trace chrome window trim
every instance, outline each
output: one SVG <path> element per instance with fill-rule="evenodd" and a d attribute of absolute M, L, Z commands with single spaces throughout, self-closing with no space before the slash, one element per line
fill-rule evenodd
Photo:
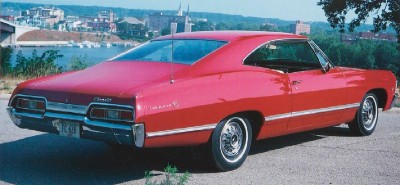
<path fill-rule="evenodd" d="M 146 135 L 147 138 L 172 135 L 184 133 L 198 131 L 210 130 L 214 129 L 217 125 L 217 123 L 213 123 L 215 124 L 210 124 L 199 126 L 189 127 L 181 128 L 170 130 L 159 131 L 153 132 L 148 132 Z"/>
<path fill-rule="evenodd" d="M 329 112 L 334 111 L 347 109 L 351 108 L 355 108 L 360 106 L 360 103 L 352 103 L 354 104 L 349 104 L 337 106 L 334 106 L 325 108 L 313 109 L 302 111 L 293 112 L 289 113 L 279 114 L 265 117 L 265 121 L 271 121 L 281 119 L 289 118 L 314 114 Z"/>
<path fill-rule="evenodd" d="M 114 60 L 117 58 L 134 50 L 144 45 L 154 41 L 162 41 L 169 40 L 173 41 L 184 40 L 198 40 L 213 41 L 224 42 L 224 45 L 209 53 L 191 64 L 172 62 L 175 64 L 180 64 L 192 66 L 213 53 L 231 43 L 231 41 L 227 40 L 218 39 L 196 38 L 176 38 L 178 39 L 173 38 L 169 38 L 157 39 L 157 38 L 146 42 L 138 46 L 128 50 L 108 60 L 108 61 L 112 62 L 131 61 L 133 60 Z M 163 61 L 147 61 L 150 62 L 165 62 Z M 144 60 L 136 60 L 138 61 L 147 62 Z M 171 63 L 171 61 L 167 62 L 164 63 Z"/>
<path fill-rule="evenodd" d="M 249 53 L 246 56 L 242 61 L 242 65 L 250 66 L 245 64 L 244 63 L 244 62 L 250 55 L 263 46 L 267 44 L 270 44 L 271 42 L 282 41 L 289 41 L 287 42 L 294 41 L 303 41 L 307 42 L 309 40 L 306 38 L 288 38 L 284 39 L 280 39 L 270 40 L 266 42 L 265 42 L 258 46 Z M 265 69 L 267 68 L 261 67 L 259 68 L 263 68 Z M 260 67 L 258 66 L 253 66 L 256 67 Z M 267 69 L 269 69 L 268 67 Z"/>
<path fill-rule="evenodd" d="M 329 57 L 326 56 L 326 55 L 319 47 L 314 41 L 310 40 L 308 40 L 308 42 L 311 47 L 314 51 L 315 55 L 317 55 L 317 53 L 321 53 L 322 57 L 325 59 L 327 64 L 323 66 L 320 60 L 320 63 L 323 69 L 325 69 L 327 65 L 331 65 L 333 69 L 334 66 L 329 58 Z"/>

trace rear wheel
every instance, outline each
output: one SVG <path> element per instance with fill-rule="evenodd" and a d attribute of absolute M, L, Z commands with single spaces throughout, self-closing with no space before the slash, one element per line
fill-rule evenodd
<path fill-rule="evenodd" d="M 236 169 L 242 165 L 246 158 L 248 154 L 250 148 L 252 137 L 252 130 L 251 126 L 249 122 L 246 118 L 236 117 L 230 117 L 220 122 L 214 130 L 212 136 L 212 154 L 213 160 L 217 168 L 222 171 L 227 171 Z"/>
<path fill-rule="evenodd" d="M 371 135 L 375 129 L 378 119 L 378 101 L 376 96 L 372 93 L 367 93 L 364 97 L 357 112 L 355 119 L 350 123 L 348 124 L 351 132 L 352 132 L 352 134 L 360 136 L 364 136 Z"/>

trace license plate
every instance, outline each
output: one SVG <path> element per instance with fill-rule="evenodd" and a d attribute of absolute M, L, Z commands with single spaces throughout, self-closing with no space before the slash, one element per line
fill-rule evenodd
<path fill-rule="evenodd" d="M 59 135 L 62 136 L 74 138 L 80 138 L 80 127 L 79 123 L 76 123 L 63 121 L 59 124 Z"/>

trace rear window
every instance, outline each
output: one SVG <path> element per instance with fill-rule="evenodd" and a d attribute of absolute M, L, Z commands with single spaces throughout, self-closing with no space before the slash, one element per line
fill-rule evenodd
<path fill-rule="evenodd" d="M 183 39 L 179 40 L 161 40 L 157 40 L 149 42 L 122 54 L 112 59 L 114 61 L 141 61 L 172 62 L 172 42 L 174 46 L 173 53 L 173 58 L 174 62 L 178 63 L 187 64 L 191 65 L 205 56 L 216 50 L 227 43 L 225 41 L 207 40 L 196 40 Z"/>

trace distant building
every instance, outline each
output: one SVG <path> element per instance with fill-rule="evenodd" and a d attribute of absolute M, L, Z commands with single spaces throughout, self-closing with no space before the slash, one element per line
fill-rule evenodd
<path fill-rule="evenodd" d="M 397 39 L 395 35 L 394 34 L 384 33 L 363 32 L 362 32 L 357 32 L 359 33 L 355 33 L 351 34 L 352 33 L 341 34 L 341 41 L 344 43 L 348 44 L 352 44 L 359 40 L 375 40 L 382 41 L 397 42 Z"/>
<path fill-rule="evenodd" d="M 117 17 L 116 18 L 116 13 L 113 13 L 111 9 L 110 11 L 106 12 L 108 11 L 102 11 L 98 12 L 98 16 L 97 17 L 100 23 L 101 22 L 113 22 L 115 21 Z"/>
<path fill-rule="evenodd" d="M 114 24 L 109 22 L 102 22 L 95 21 L 91 22 L 87 22 L 86 26 L 90 31 L 97 32 L 97 31 L 104 32 L 109 32 L 113 31 L 110 29 L 112 28 Z"/>
<path fill-rule="evenodd" d="M 348 44 L 352 44 L 356 42 L 357 40 L 357 36 L 354 34 L 346 34 L 342 33 L 340 37 L 342 43 Z"/>
<path fill-rule="evenodd" d="M 37 7 L 24 11 L 22 11 L 21 14 L 23 16 L 35 17 L 52 18 L 56 18 L 60 20 L 64 20 L 64 11 L 60 9 L 53 7 L 52 8 L 46 7 Z"/>
<path fill-rule="evenodd" d="M 51 28 L 52 27 L 57 23 L 64 20 L 64 11 L 60 9 L 53 7 L 52 8 L 46 7 L 37 7 L 22 11 L 20 12 L 21 17 L 18 17 L 17 21 L 15 23 L 17 24 L 35 27 L 47 28 Z"/>
<path fill-rule="evenodd" d="M 294 34 L 310 34 L 311 32 L 311 28 L 310 24 L 307 24 L 301 21 L 297 20 L 295 24 L 291 24 L 290 27 L 290 32 Z"/>
<path fill-rule="evenodd" d="M 149 15 L 149 27 L 151 31 L 161 32 L 163 30 L 167 29 L 171 29 L 171 25 L 171 23 L 175 23 L 173 24 L 172 24 L 174 28 L 172 28 L 174 30 L 177 32 L 191 32 L 191 25 L 189 22 L 189 4 L 188 6 L 186 14 L 184 15 L 180 4 L 179 8 L 176 15 L 165 15 L 162 13 L 153 13 Z"/>
<path fill-rule="evenodd" d="M 116 32 L 116 26 L 114 22 L 116 19 L 116 14 L 112 12 L 112 10 L 108 11 L 99 11 L 96 18 L 89 18 L 90 19 L 86 21 L 82 21 L 82 22 L 86 22 L 85 28 L 83 28 L 87 31 L 96 32 L 100 31 L 101 32 Z M 87 20 L 88 17 L 86 17 Z"/>
<path fill-rule="evenodd" d="M 380 40 L 384 40 L 393 42 L 397 42 L 397 39 L 395 35 L 387 33 L 381 33 L 365 32 L 359 32 L 358 37 L 360 39 L 365 39 Z"/>
<path fill-rule="evenodd" d="M 117 34 L 121 35 L 138 36 L 145 36 L 147 31 L 145 28 L 145 22 L 133 17 L 127 17 L 117 23 L 116 24 L 116 28 Z"/>
<path fill-rule="evenodd" d="M 0 19 L 7 20 L 5 21 L 12 22 L 13 23 L 15 19 L 15 17 L 10 15 L 0 15 Z"/>

